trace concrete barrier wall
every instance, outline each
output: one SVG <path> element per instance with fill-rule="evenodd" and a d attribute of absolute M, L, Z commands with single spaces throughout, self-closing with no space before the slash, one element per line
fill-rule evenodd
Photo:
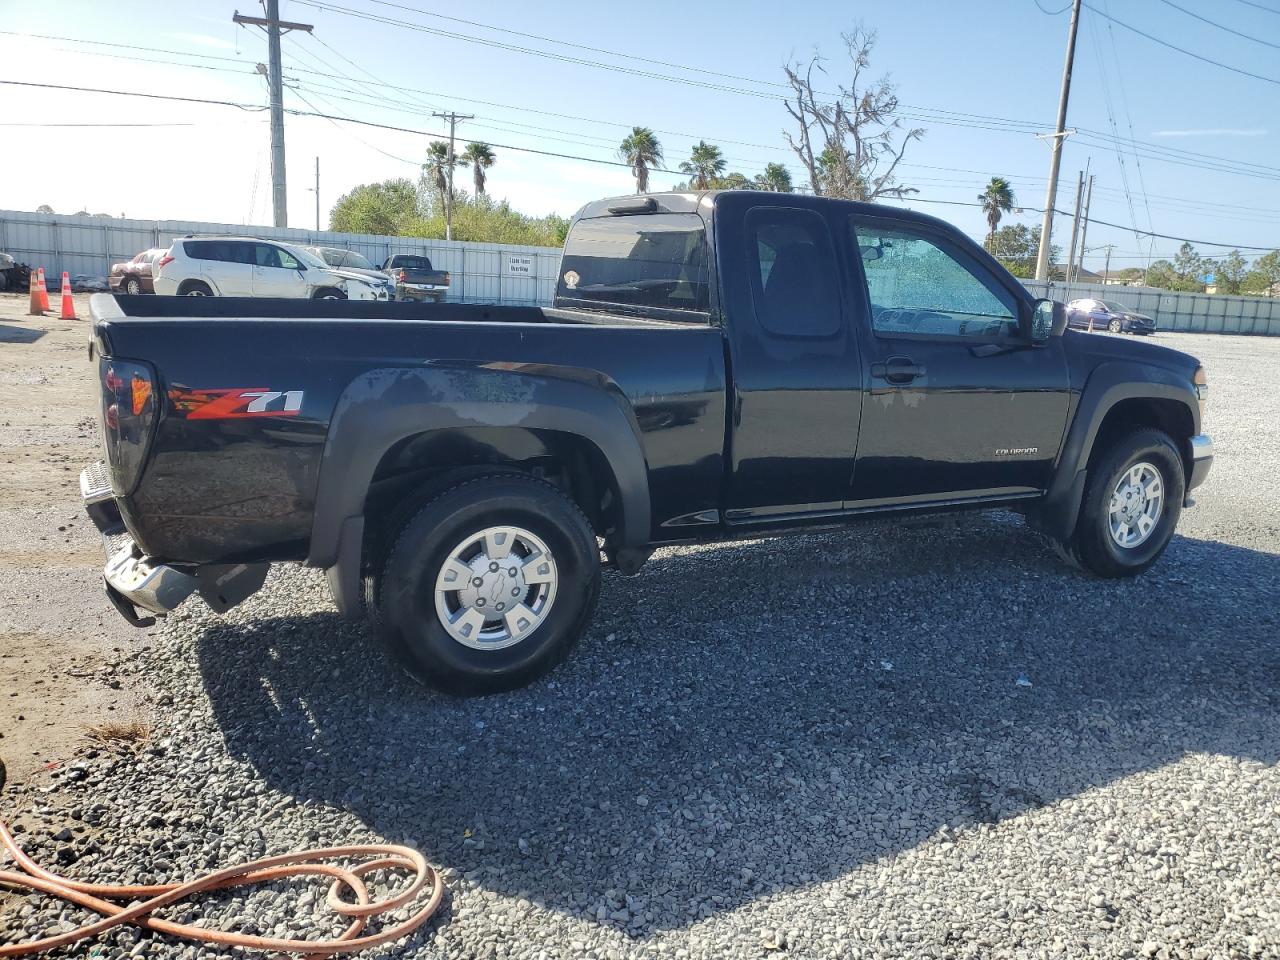
<path fill-rule="evenodd" d="M 1021 280 L 1034 295 L 1064 301 L 1084 298 L 1103 299 L 1116 302 L 1155 319 L 1159 330 L 1280 336 L 1280 299 L 1177 292 L 1145 287 L 1134 287 L 1088 283 L 1049 283 L 1033 280 Z"/>
<path fill-rule="evenodd" d="M 178 221 L 151 221 L 35 213 L 0 210 L 0 249 L 33 266 L 44 266 L 47 276 L 58 278 L 62 272 L 106 278 L 113 263 L 129 259 L 144 249 L 169 246 L 173 240 L 187 235 L 264 237 L 306 246 L 330 246 L 356 250 L 376 265 L 396 253 L 427 255 L 435 267 L 451 272 L 450 300 L 507 304 L 548 304 L 553 298 L 561 250 L 557 248 L 435 240 L 285 228 Z"/>

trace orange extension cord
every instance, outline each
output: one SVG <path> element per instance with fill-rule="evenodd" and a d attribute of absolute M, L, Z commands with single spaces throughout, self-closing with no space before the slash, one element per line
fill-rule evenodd
<path fill-rule="evenodd" d="M 212 873 L 190 882 L 147 886 L 89 884 L 60 877 L 40 867 L 20 849 L 5 823 L 0 819 L 0 843 L 13 857 L 22 872 L 0 870 L 0 884 L 43 892 L 101 913 L 104 919 L 67 932 L 24 943 L 0 945 L 0 957 L 25 956 L 91 938 L 118 925 L 128 924 L 190 940 L 228 946 L 322 957 L 354 952 L 402 938 L 427 922 L 442 902 L 443 888 L 439 876 L 418 851 L 399 845 L 376 844 L 341 846 L 265 858 Z M 176 923 L 149 916 L 154 911 L 197 893 L 307 875 L 333 877 L 326 902 L 337 915 L 353 918 L 349 927 L 337 938 L 312 941 L 261 937 Z M 405 890 L 385 900 L 372 902 L 362 876 L 379 868 L 409 872 L 414 879 Z M 431 888 L 430 898 L 406 920 L 375 934 L 360 936 L 368 920 L 412 902 L 427 885 Z M 374 857 L 347 869 L 321 862 L 359 857 Z M 355 902 L 344 900 L 340 895 L 344 888 L 354 894 Z M 131 901 L 148 898 L 127 906 L 111 900 Z"/>

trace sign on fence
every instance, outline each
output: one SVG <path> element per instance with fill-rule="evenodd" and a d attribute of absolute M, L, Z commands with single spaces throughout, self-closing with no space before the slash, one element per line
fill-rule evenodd
<path fill-rule="evenodd" d="M 536 258 L 532 256 L 506 254 L 504 258 L 504 273 L 509 276 L 531 277 L 536 276 L 535 269 Z"/>

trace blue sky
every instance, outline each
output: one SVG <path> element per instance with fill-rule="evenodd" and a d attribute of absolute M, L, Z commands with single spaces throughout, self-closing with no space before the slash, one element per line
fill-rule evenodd
<path fill-rule="evenodd" d="M 1053 128 L 1068 21 L 1064 0 L 868 3 L 650 2 L 640 6 L 594 2 L 449 4 L 431 1 L 282 0 L 282 17 L 315 23 L 315 39 L 296 34 L 284 43 L 287 104 L 422 130 L 440 130 L 430 111 L 449 108 L 478 115 L 458 132 L 499 144 L 609 160 L 629 124 L 655 127 L 674 168 L 699 136 L 721 146 L 733 169 L 752 175 L 774 160 L 802 175 L 781 134 L 790 123 L 778 99 L 782 62 L 819 50 L 828 56 L 832 80 L 844 79 L 840 33 L 859 21 L 879 32 L 870 75 L 890 74 L 924 139 L 909 149 L 901 179 L 921 191 L 909 205 L 937 214 L 980 237 L 986 228 L 979 211 L 925 200 L 972 201 L 993 173 L 1011 179 L 1020 203 L 1041 208 L 1045 198 L 1049 148 L 1029 131 Z M 1058 208 L 1071 207 L 1077 172 L 1088 162 L 1095 176 L 1094 217 L 1194 239 L 1270 247 L 1280 246 L 1280 162 L 1277 158 L 1280 68 L 1280 44 L 1280 0 L 1085 0 L 1067 125 L 1149 143 L 1141 161 L 1092 134 L 1069 138 L 1065 147 Z M 31 209 L 40 204 L 139 216 L 259 223 L 269 222 L 269 158 L 264 114 L 223 108 L 9 87 L 46 122 L 184 124 L 101 128 L 4 128 L 6 141 L 32 143 L 31 150 L 4 151 L 0 206 Z M 0 33 L 0 79 L 105 87 L 261 104 L 266 90 L 252 66 L 265 58 L 265 38 L 229 22 L 234 3 L 170 3 L 161 15 L 124 15 L 106 3 L 5 0 L 3 29 L 27 36 Z M 358 183 L 416 174 L 424 137 L 303 117 L 288 117 L 290 224 L 314 224 L 313 164 L 320 155 L 322 207 Z M 499 148 L 489 190 L 525 212 L 569 214 L 587 200 L 631 190 L 626 169 Z M 1112 267 L 1144 264 L 1149 242 L 1127 229 L 1090 225 L 1087 266 L 1101 268 L 1104 244 L 1114 244 Z M 1104 18 L 1103 13 L 1193 53 L 1278 82 L 1249 78 L 1166 48 Z M 1186 164 L 1156 158 L 1174 149 L 1270 168 L 1271 174 L 1226 172 L 1222 160 L 1179 154 Z M 629 74 L 493 46 L 526 48 L 623 67 Z M 164 49 L 161 53 L 32 38 L 31 34 Z M 1178 242 L 1157 240 L 1154 255 L 1171 255 Z M 1060 219 L 1054 239 L 1066 246 L 1070 223 Z M 655 173 L 654 186 L 668 186 L 679 177 Z M 1005 222 L 1039 223 L 1028 210 Z M 389 22 L 352 17 L 336 8 L 355 10 Z M 426 92 L 395 93 L 375 81 Z M 710 89 L 697 83 L 736 87 L 749 93 Z M 553 41 L 603 48 L 593 53 Z M 615 53 L 669 62 L 664 67 Z"/>

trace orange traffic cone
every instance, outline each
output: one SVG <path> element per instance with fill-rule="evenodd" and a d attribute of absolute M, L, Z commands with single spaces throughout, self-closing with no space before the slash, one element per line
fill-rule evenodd
<path fill-rule="evenodd" d="M 40 301 L 40 294 L 38 280 L 38 275 L 35 271 L 31 271 L 28 278 L 29 288 L 29 314 L 38 316 L 43 314 Z"/>
<path fill-rule="evenodd" d="M 40 267 L 38 270 L 38 284 L 40 301 L 40 305 L 42 312 L 46 312 L 51 309 L 46 284 L 44 268 Z"/>
<path fill-rule="evenodd" d="M 62 299 L 60 320 L 73 320 L 77 319 L 75 312 L 72 290 L 68 272 L 64 271 L 62 275 L 61 287 Z"/>

